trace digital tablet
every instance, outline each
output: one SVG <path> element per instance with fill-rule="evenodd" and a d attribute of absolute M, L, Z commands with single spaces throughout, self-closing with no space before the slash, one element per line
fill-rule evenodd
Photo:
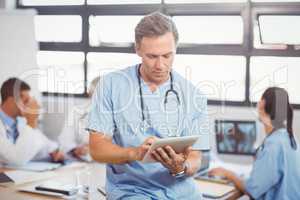
<path fill-rule="evenodd" d="M 142 162 L 146 163 L 157 162 L 151 155 L 151 152 L 156 149 L 160 147 L 163 147 L 168 145 L 171 146 L 176 153 L 183 153 L 185 149 L 186 148 L 193 145 L 199 138 L 199 136 L 185 136 L 181 137 L 177 137 L 165 138 L 159 139 L 153 143 L 150 147 L 150 148 L 145 155 L 142 161 Z"/>

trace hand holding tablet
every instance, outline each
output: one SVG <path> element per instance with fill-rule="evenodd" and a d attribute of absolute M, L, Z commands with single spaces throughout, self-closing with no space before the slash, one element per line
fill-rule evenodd
<path fill-rule="evenodd" d="M 154 142 L 150 147 L 150 148 L 145 155 L 142 161 L 142 162 L 146 163 L 157 162 L 156 160 L 152 158 L 151 153 L 151 152 L 160 147 L 169 146 L 177 153 L 183 153 L 186 148 L 192 146 L 199 138 L 199 136 L 185 136 L 183 137 L 175 137 L 159 139 Z"/>

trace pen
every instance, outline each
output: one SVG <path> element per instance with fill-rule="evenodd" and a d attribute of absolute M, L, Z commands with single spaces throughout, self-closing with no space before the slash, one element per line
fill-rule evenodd
<path fill-rule="evenodd" d="M 104 191 L 105 190 L 100 187 L 97 187 L 98 192 L 99 192 L 104 196 L 106 196 L 106 192 Z"/>

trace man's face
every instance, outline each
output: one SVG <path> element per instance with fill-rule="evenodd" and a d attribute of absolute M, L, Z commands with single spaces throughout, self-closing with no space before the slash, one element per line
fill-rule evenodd
<path fill-rule="evenodd" d="M 160 84 L 164 82 L 168 79 L 171 69 L 176 51 L 176 45 L 173 34 L 169 32 L 161 36 L 155 37 L 143 37 L 140 43 L 136 48 L 136 52 L 142 59 L 142 69 L 145 76 L 146 80 L 152 82 L 156 84 Z"/>
<path fill-rule="evenodd" d="M 31 99 L 30 92 L 29 90 L 24 90 L 20 92 L 20 96 L 18 101 L 17 104 L 20 115 L 22 115 L 22 114 L 24 111 L 26 107 Z"/>
<path fill-rule="evenodd" d="M 27 105 L 31 98 L 30 93 L 30 91 L 28 90 L 23 90 L 22 92 L 21 90 L 20 97 L 20 98 L 23 104 L 26 105 Z"/>

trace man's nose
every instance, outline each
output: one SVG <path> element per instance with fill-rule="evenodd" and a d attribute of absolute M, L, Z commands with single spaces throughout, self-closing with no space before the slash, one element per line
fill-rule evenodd
<path fill-rule="evenodd" d="M 163 68 L 163 61 L 161 56 L 158 56 L 156 60 L 155 67 L 157 69 L 162 70 Z"/>

